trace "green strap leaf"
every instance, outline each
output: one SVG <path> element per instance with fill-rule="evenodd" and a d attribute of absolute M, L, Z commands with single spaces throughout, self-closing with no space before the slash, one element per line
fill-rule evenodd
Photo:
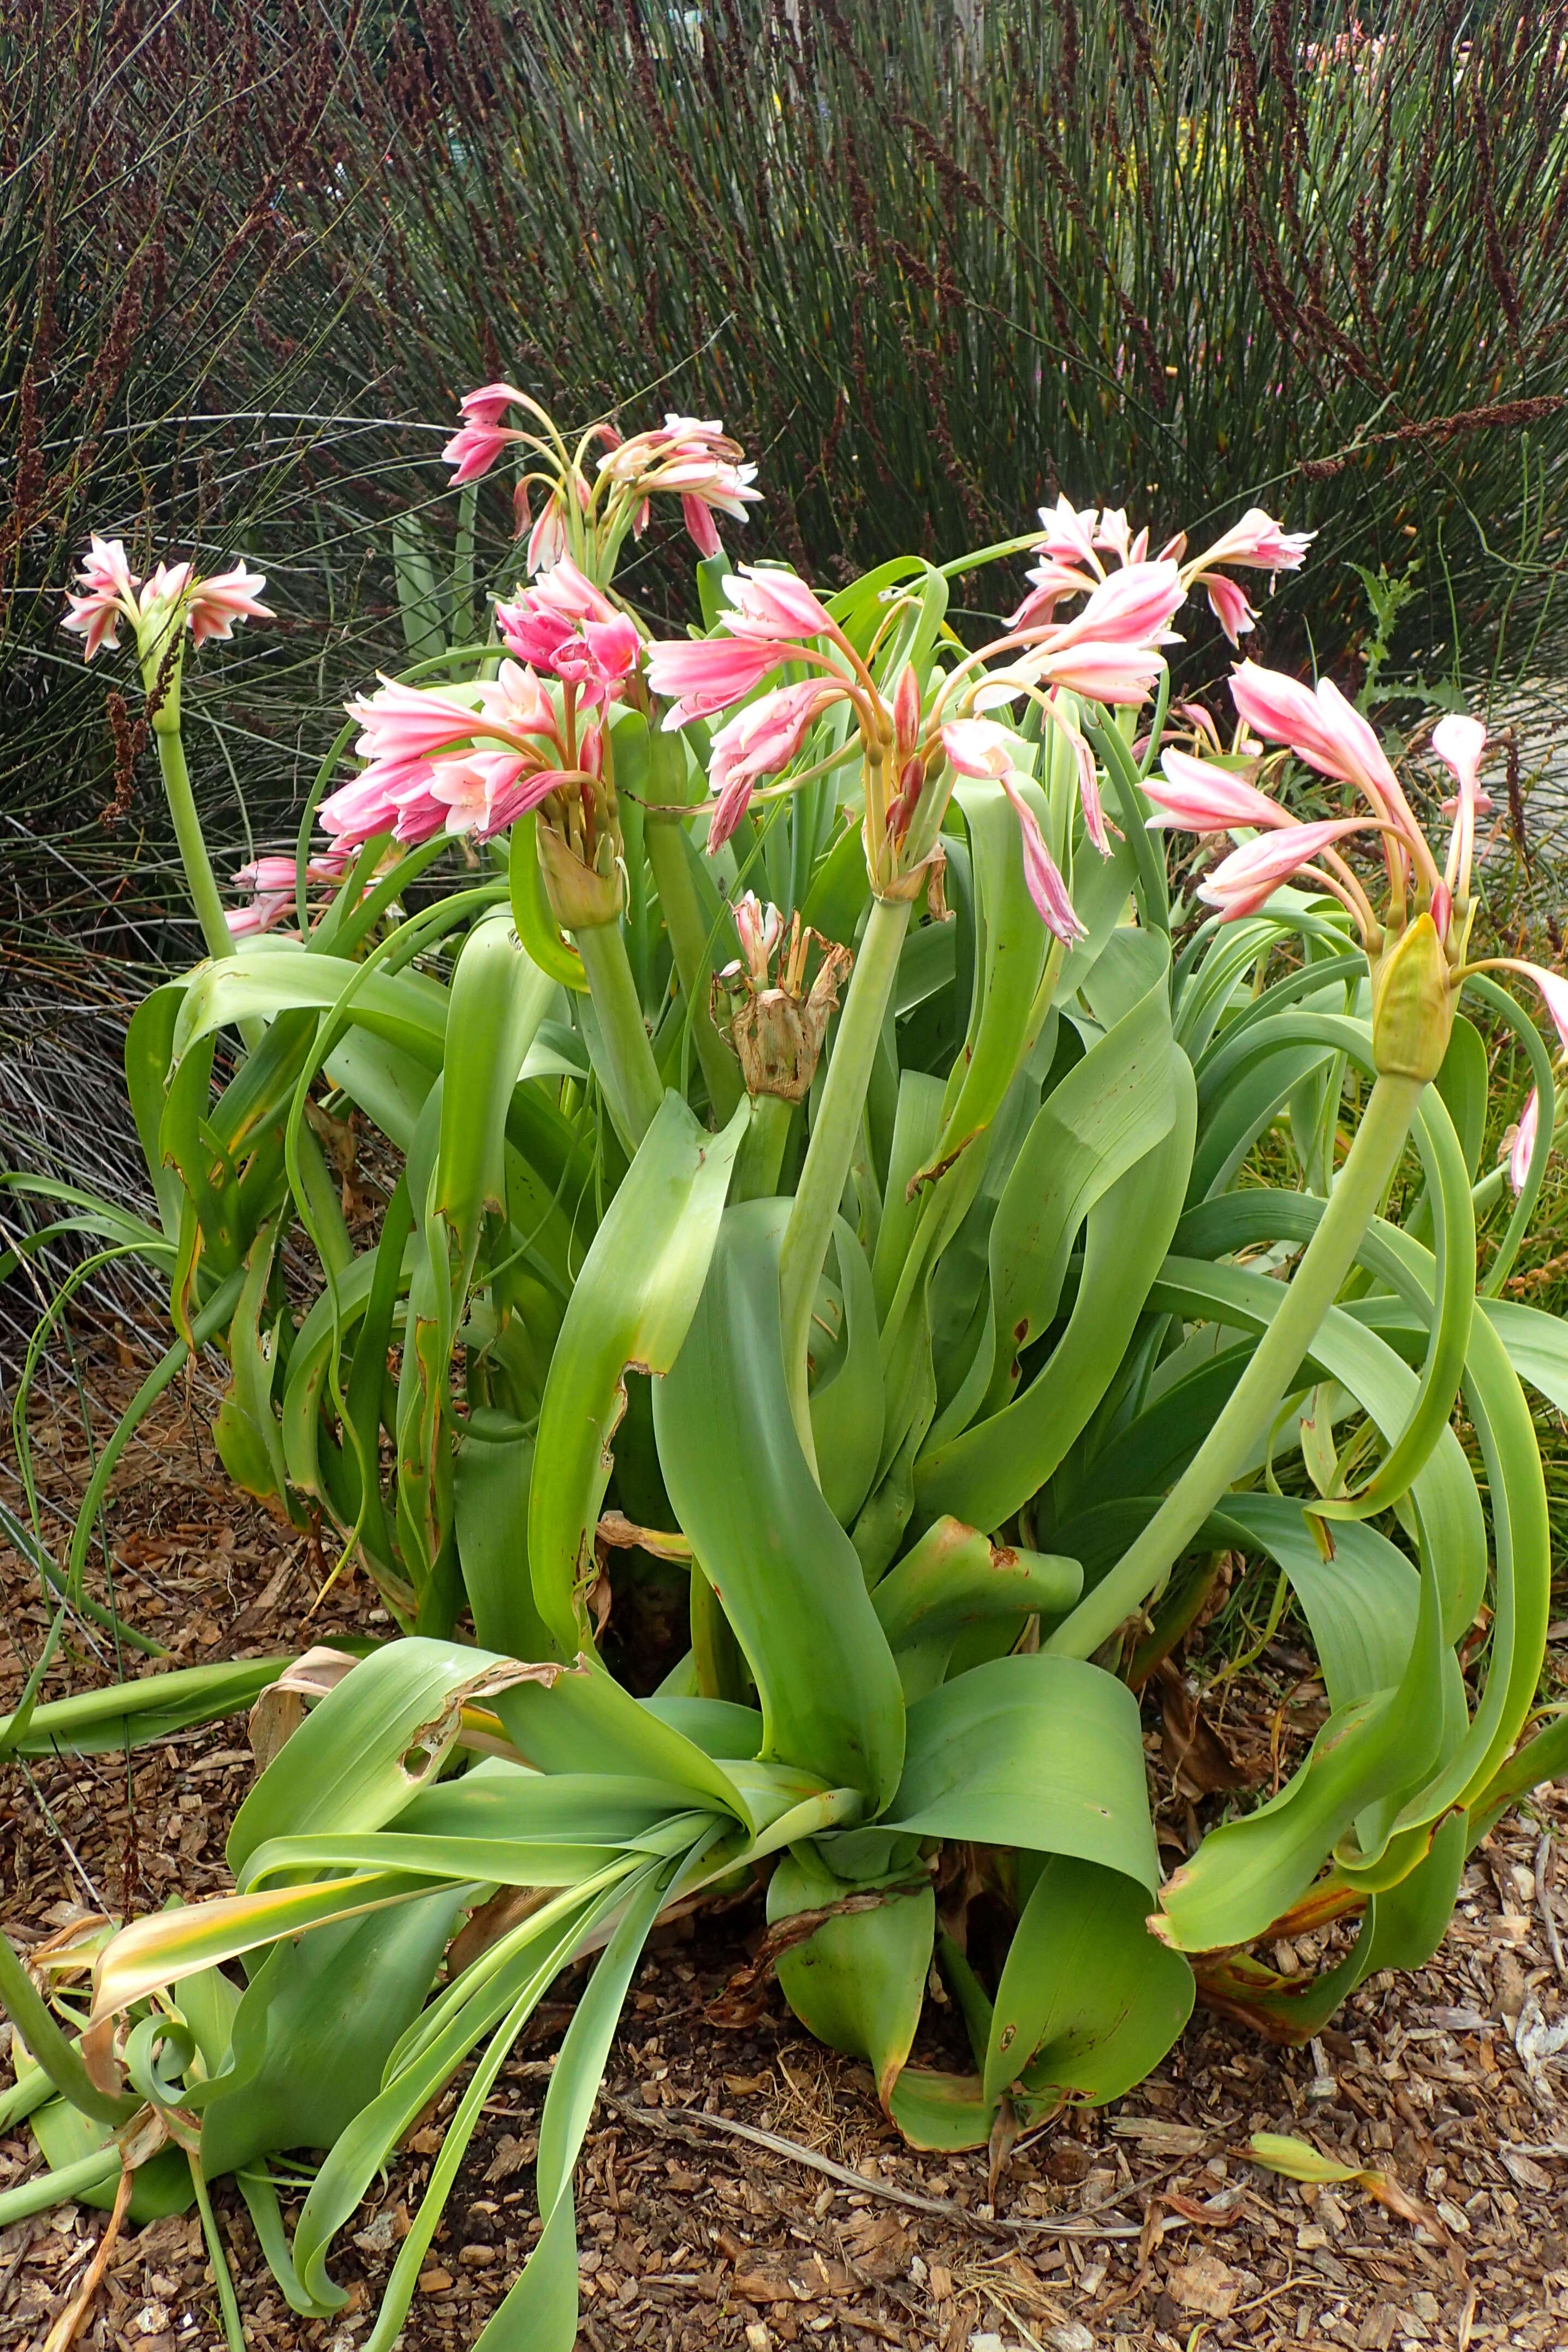
<path fill-rule="evenodd" d="M 1086 1224 L 1082 1274 L 1067 1329 L 1032 1383 L 1006 1405 L 917 1463 L 917 1505 L 924 1517 L 946 1512 L 982 1528 L 998 1528 L 1045 1484 L 1086 1426 L 1118 1370 L 1179 1215 L 1190 1161 L 1195 1112 L 1191 1066 L 1173 1045 L 1166 1053 L 1171 1117 L 1149 1149 L 1092 1202 Z"/>
<path fill-rule="evenodd" d="M 816 1771 L 830 1783 L 858 1788 L 876 1810 L 893 1793 L 902 1757 L 903 1704 L 897 1669 L 867 1594 L 858 1555 L 811 1474 L 795 1435 L 784 1380 L 778 1265 L 787 1202 L 761 1200 L 736 1207 L 725 1214 L 701 1300 L 673 1370 L 654 1387 L 654 1415 L 659 1458 L 671 1502 L 736 1634 L 756 1681 L 766 1727 L 762 1754 Z"/>
<path fill-rule="evenodd" d="M 1131 1691 L 1107 1671 L 1078 1660 L 1037 1654 L 1008 1656 L 979 1665 L 930 1693 L 909 1708 L 905 1771 L 884 1823 L 888 1829 L 1074 1855 L 1121 1872 L 1152 1893 L 1160 1879 L 1147 1794 L 1138 1705 Z"/>
<path fill-rule="evenodd" d="M 583 1265 L 552 1359 L 541 1409 L 537 1446 L 552 1475 L 532 1481 L 527 1551 L 537 1606 L 561 1656 L 593 1651 L 584 1597 L 597 1572 L 593 1540 L 612 1465 L 611 1442 L 625 1408 L 624 1373 L 627 1366 L 667 1374 L 677 1360 L 709 1271 L 733 1161 L 750 1111 L 744 1100 L 720 1138 L 705 1133 L 679 1097 L 668 1095 L 648 1130 Z"/>
<path fill-rule="evenodd" d="M 1196 1989 L 1190 1966 L 1151 1935 L 1145 1921 L 1150 1901 L 1142 1885 L 1123 1874 L 1083 1860 L 1056 1853 L 1046 1861 L 1019 1918 L 997 1989 L 983 2076 L 984 2097 L 994 2099 L 1019 2081 L 1032 2095 L 1052 2095 L 1095 2105 L 1120 2096 L 1145 2076 L 1171 2049 L 1191 2013 Z"/>
<path fill-rule="evenodd" d="M 907 2062 L 921 2017 L 935 1930 L 935 1896 L 929 1880 L 889 1885 L 841 1880 L 817 1850 L 804 1844 L 783 1858 L 768 1885 L 767 1916 L 770 1927 L 803 1913 L 863 1898 L 871 1906 L 827 1919 L 812 1936 L 780 1953 L 776 1968 L 780 1986 L 794 2012 L 818 2040 L 869 2063 L 879 2100 L 888 2110 L 896 2080 Z"/>

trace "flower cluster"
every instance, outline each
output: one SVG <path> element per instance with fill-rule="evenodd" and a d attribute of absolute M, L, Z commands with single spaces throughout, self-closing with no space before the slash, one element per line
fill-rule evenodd
<path fill-rule="evenodd" d="M 443 831 L 487 838 L 542 804 L 552 793 L 593 785 L 601 772 L 604 731 L 596 723 L 579 729 L 570 709 L 563 715 L 533 669 L 505 659 L 496 680 L 464 688 L 413 688 L 384 677 L 379 691 L 347 705 L 362 730 L 354 749 L 366 765 L 321 803 L 319 821 L 342 850 L 384 832 L 407 847 Z"/>
<path fill-rule="evenodd" d="M 1540 991 L 1564 1054 L 1568 1054 L 1568 979 L 1517 957 L 1466 961 L 1474 912 L 1471 888 L 1478 822 L 1492 806 L 1479 780 L 1488 731 L 1474 717 L 1449 713 L 1432 730 L 1432 748 L 1453 779 L 1455 792 L 1442 805 L 1453 823 L 1444 863 L 1440 868 L 1373 728 L 1327 678 L 1312 688 L 1245 660 L 1233 674 L 1229 688 L 1239 719 L 1262 740 L 1284 746 L 1320 775 L 1345 785 L 1364 806 L 1354 814 L 1303 821 L 1233 770 L 1170 747 L 1162 755 L 1163 777 L 1150 777 L 1144 788 L 1156 811 L 1148 823 L 1207 835 L 1247 835 L 1206 877 L 1197 895 L 1228 922 L 1254 914 L 1288 881 L 1304 879 L 1336 898 L 1352 913 L 1377 982 L 1402 945 L 1425 923 L 1435 947 L 1434 970 L 1448 1002 L 1436 1012 L 1435 1031 L 1445 1039 L 1453 997 L 1470 973 L 1490 969 L 1512 970 Z M 1340 845 L 1369 833 L 1380 840 L 1389 891 L 1380 916 Z M 1518 1187 L 1533 1145 L 1540 1108 L 1533 1092 L 1520 1122 L 1510 1165 Z"/>
<path fill-rule="evenodd" d="M 1053 619 L 1057 604 L 1078 593 L 1090 594 L 1110 577 L 1101 556 L 1113 554 L 1123 573 L 1148 567 L 1148 530 L 1132 536 L 1124 509 L 1075 509 L 1064 495 L 1054 509 L 1042 509 L 1041 562 L 1027 574 L 1032 589 L 1011 620 L 1015 629 Z M 1258 615 L 1244 592 L 1223 567 L 1230 565 L 1263 570 L 1271 576 L 1300 567 L 1314 533 L 1289 534 L 1261 509 L 1253 508 L 1203 553 L 1185 562 L 1186 534 L 1179 534 L 1163 549 L 1157 561 L 1178 566 L 1184 596 L 1200 584 L 1206 590 L 1210 606 L 1233 645 L 1254 627 Z"/>
<path fill-rule="evenodd" d="M 632 530 L 639 537 L 648 521 L 650 492 L 679 495 L 687 531 L 702 557 L 720 553 L 721 542 L 713 517 L 719 513 L 743 523 L 748 507 L 763 496 L 754 487 L 756 467 L 743 462 L 742 446 L 725 436 L 721 420 L 698 420 L 668 412 L 664 425 L 621 441 L 597 461 L 602 476 L 632 502 Z"/>
<path fill-rule="evenodd" d="M 570 556 L 563 554 L 533 587 L 519 588 L 512 599 L 496 605 L 496 624 L 510 653 L 536 669 L 547 670 L 571 688 L 581 704 L 591 707 L 613 698 L 637 667 L 643 643 L 635 623 L 586 578 Z"/>
<path fill-rule="evenodd" d="M 849 704 L 857 724 L 866 778 L 865 845 L 874 885 L 883 896 L 908 895 L 929 859 L 953 774 L 993 776 L 1008 794 L 1022 826 L 1030 888 L 1043 919 L 1064 940 L 1080 935 L 1066 886 L 1016 780 L 1014 740 L 1003 727 L 976 714 L 1029 698 L 1069 737 L 1078 761 L 1087 827 L 1099 848 L 1109 848 L 1091 754 L 1058 689 L 1110 704 L 1141 702 L 1164 664 L 1160 648 L 1184 592 L 1175 563 L 1137 560 L 1110 577 L 1091 582 L 1083 610 L 1063 624 L 1032 614 L 953 668 L 922 682 L 906 667 L 888 696 L 845 632 L 806 583 L 783 571 L 746 567 L 722 583 L 731 608 L 712 639 L 658 642 L 648 647 L 648 685 L 672 704 L 662 723 L 669 730 L 734 707 L 788 663 L 814 672 L 750 702 L 711 737 L 710 852 L 720 846 L 744 815 L 762 777 L 780 772 L 796 756 L 813 722 L 836 701 Z M 791 791 L 847 756 L 838 751 L 789 781 Z"/>
<path fill-rule="evenodd" d="M 63 625 L 85 638 L 84 658 L 90 660 L 102 648 L 117 649 L 121 620 L 128 622 L 136 636 L 139 656 L 144 663 L 161 654 L 187 626 L 197 648 L 209 637 L 229 639 L 237 619 L 276 617 L 258 599 L 266 577 L 249 571 L 243 562 L 221 574 L 201 577 L 189 562 L 163 564 L 144 579 L 132 572 L 121 541 L 103 539 L 94 533 Z"/>
<path fill-rule="evenodd" d="M 627 529 L 639 537 L 647 524 L 654 494 L 679 496 L 686 528 L 704 557 L 720 552 L 716 514 L 744 521 L 748 506 L 762 497 L 740 446 L 725 436 L 721 422 L 667 414 L 663 425 L 625 438 L 607 422 L 592 426 L 571 454 L 547 415 L 531 396 L 508 383 L 497 382 L 470 392 L 459 404 L 464 422 L 442 451 L 459 485 L 485 476 L 510 446 L 523 451 L 526 460 L 519 481 L 517 515 L 520 531 L 531 520 L 530 488 L 543 489 L 543 506 L 530 532 L 526 563 L 531 575 L 549 570 L 571 551 L 574 532 L 597 532 L 612 552 Z M 589 454 L 598 443 L 607 445 L 596 462 L 596 478 L 590 483 L 585 469 Z M 508 425 L 501 419 L 514 408 L 535 419 L 535 425 Z"/>

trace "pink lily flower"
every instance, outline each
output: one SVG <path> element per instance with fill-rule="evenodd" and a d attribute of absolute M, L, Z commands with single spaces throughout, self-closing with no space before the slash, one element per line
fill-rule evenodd
<path fill-rule="evenodd" d="M 500 421 L 510 406 L 528 404 L 526 395 L 508 383 L 497 382 L 469 392 L 458 404 L 465 422 L 442 448 L 442 459 L 455 467 L 454 487 L 479 478 L 489 472 L 509 444 L 530 441 L 533 436 L 516 428 L 504 427 Z"/>
<path fill-rule="evenodd" d="M 1153 647 L 1123 643 L 1071 643 L 1058 649 L 1048 644 L 1026 655 L 1015 666 L 1019 674 L 1034 681 L 1068 688 L 1088 699 L 1113 705 L 1138 704 L 1146 698 L 1164 663 Z"/>
<path fill-rule="evenodd" d="M 531 770 L 527 760 L 517 754 L 479 751 L 433 764 L 428 789 L 432 798 L 446 805 L 446 830 L 451 834 L 473 833 L 479 839 L 487 839 L 537 806 L 569 781 L 573 772 L 552 768 Z"/>
<path fill-rule="evenodd" d="M 442 460 L 454 467 L 453 483 L 456 488 L 482 478 L 494 465 L 514 436 L 500 427 L 476 423 L 465 425 L 444 444 L 441 453 Z"/>
<path fill-rule="evenodd" d="M 1201 583 L 1205 587 L 1212 610 L 1233 646 L 1254 626 L 1258 614 L 1242 589 L 1216 568 L 1228 563 L 1265 570 L 1270 573 L 1270 586 L 1279 571 L 1294 571 L 1303 562 L 1314 533 L 1289 534 L 1261 509 L 1252 507 L 1221 538 L 1184 568 L 1183 579 L 1189 589 Z"/>
<path fill-rule="evenodd" d="M 549 571 L 565 556 L 568 540 L 563 502 L 558 495 L 546 501 L 531 527 L 525 556 L 526 569 L 531 576 Z"/>
<path fill-rule="evenodd" d="M 1042 836 L 1035 814 L 1017 790 L 1014 776 L 1014 741 L 1000 725 L 978 717 L 947 721 L 941 729 L 941 741 L 950 763 L 959 773 L 999 782 L 1019 821 L 1024 856 L 1026 880 L 1037 912 L 1053 935 L 1068 944 L 1086 935 L 1086 929 L 1074 908 L 1063 877 Z"/>
<path fill-rule="evenodd" d="M 1070 595 L 1091 593 L 1098 583 L 1096 577 L 1052 557 L 1028 571 L 1026 576 L 1035 585 L 1009 618 L 1008 626 L 1013 632 L 1038 624 L 1049 625 L 1053 623 L 1057 604 Z"/>
<path fill-rule="evenodd" d="M 65 628 L 85 636 L 84 659 L 91 660 L 101 647 L 117 648 L 119 621 L 124 617 L 135 625 L 137 577 L 131 572 L 121 541 L 106 541 L 92 533 L 78 578 L 79 593 L 71 593 Z"/>
<path fill-rule="evenodd" d="M 1300 569 L 1317 533 L 1288 533 L 1260 508 L 1251 508 L 1198 559 L 1193 570 L 1198 577 L 1218 564 L 1236 564 L 1266 570 L 1272 573 Z"/>
<path fill-rule="evenodd" d="M 1238 646 L 1241 635 L 1252 632 L 1258 617 L 1257 611 L 1238 584 L 1222 573 L 1214 573 L 1204 581 L 1210 607 L 1232 646 Z"/>
<path fill-rule="evenodd" d="M 363 730 L 354 746 L 357 755 L 374 764 L 393 768 L 413 760 L 426 760 L 435 753 L 472 737 L 479 722 L 477 706 L 445 689 L 407 687 L 383 676 L 380 689 L 369 697 L 357 697 L 346 706 L 349 716 L 359 722 Z"/>
<path fill-rule="evenodd" d="M 1056 629 L 1048 642 L 1052 649 L 1089 640 L 1145 647 L 1174 640 L 1168 625 L 1185 595 L 1179 570 L 1173 563 L 1158 561 L 1128 564 L 1098 583 L 1082 609 Z"/>
<path fill-rule="evenodd" d="M 1171 747 L 1162 754 L 1163 778 L 1152 775 L 1142 783 L 1145 795 L 1155 803 L 1155 813 L 1146 821 L 1150 829 L 1178 828 L 1202 834 L 1226 832 L 1235 827 L 1290 828 L 1297 821 L 1281 805 L 1233 772 Z"/>
<path fill-rule="evenodd" d="M 1516 1196 L 1522 1192 L 1534 1150 L 1539 1124 L 1540 1108 L 1539 1091 L 1532 1088 L 1522 1111 L 1512 1139 L 1509 1164 L 1510 1183 Z"/>
<path fill-rule="evenodd" d="M 750 636 L 655 642 L 647 648 L 647 676 L 653 693 L 674 699 L 662 722 L 664 731 L 673 731 L 695 718 L 706 718 L 738 702 L 788 657 L 784 648 L 774 643 Z"/>
<path fill-rule="evenodd" d="M 277 614 L 258 601 L 259 593 L 266 585 L 265 576 L 250 572 L 242 561 L 226 572 L 196 580 L 187 593 L 187 614 L 195 645 L 198 647 L 209 637 L 231 640 L 234 621 L 245 617 L 273 619 Z"/>
<path fill-rule="evenodd" d="M 1219 909 L 1225 921 L 1232 921 L 1258 911 L 1281 885 L 1303 870 L 1321 851 L 1365 828 L 1364 820 L 1351 818 L 1302 824 L 1288 823 L 1283 829 L 1268 833 L 1233 851 L 1205 879 L 1197 892 L 1200 898 Z"/>
<path fill-rule="evenodd" d="M 490 426 L 497 425 L 508 408 L 513 405 L 526 405 L 527 395 L 509 383 L 498 381 L 474 390 L 464 395 L 459 404 L 460 413 L 472 423 Z"/>
<path fill-rule="evenodd" d="M 1460 899 L 1468 899 L 1474 847 L 1476 819 L 1484 805 L 1490 806 L 1479 786 L 1479 770 L 1488 734 L 1483 722 L 1462 714 L 1449 713 L 1432 730 L 1432 747 L 1454 776 L 1458 789 L 1454 805 L 1455 821 L 1445 872 L 1445 884 Z"/>
<path fill-rule="evenodd" d="M 725 595 L 736 609 L 721 616 L 721 625 L 734 632 L 758 638 L 789 640 L 837 634 L 833 620 L 810 588 L 794 574 L 781 570 L 742 566 L 739 572 L 726 576 L 722 583 Z"/>
<path fill-rule="evenodd" d="M 716 799 L 710 824 L 708 848 L 710 856 L 731 836 L 747 810 L 757 778 L 783 768 L 796 754 L 809 727 L 826 705 L 841 698 L 842 689 L 826 679 L 812 679 L 774 690 L 742 710 L 713 736 L 710 776 Z"/>
<path fill-rule="evenodd" d="M 1068 566 L 1085 565 L 1097 578 L 1105 576 L 1095 549 L 1100 516 L 1097 508 L 1076 510 L 1065 494 L 1059 496 L 1055 509 L 1040 508 L 1039 514 L 1045 533 L 1040 545 L 1045 555 L 1056 562 Z"/>
<path fill-rule="evenodd" d="M 1402 888 L 1406 858 L 1429 892 L 1436 891 L 1441 880 L 1424 835 L 1372 727 L 1329 679 L 1321 679 L 1315 689 L 1247 660 L 1232 673 L 1231 692 L 1239 716 L 1264 739 L 1285 742 L 1310 766 L 1360 791 L 1388 828 L 1384 851 L 1391 880 Z"/>
<path fill-rule="evenodd" d="M 1231 694 L 1239 716 L 1265 740 L 1288 743 L 1297 755 L 1318 772 L 1360 788 L 1381 812 L 1404 797 L 1373 728 L 1328 679 L 1320 679 L 1315 690 L 1247 659 L 1232 673 Z"/>

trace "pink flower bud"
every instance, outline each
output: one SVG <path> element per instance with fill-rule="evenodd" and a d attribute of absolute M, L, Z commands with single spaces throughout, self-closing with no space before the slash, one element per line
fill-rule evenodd
<path fill-rule="evenodd" d="M 1522 1111 L 1512 1139 L 1509 1162 L 1510 1181 L 1516 1195 L 1522 1193 L 1534 1150 L 1539 1125 L 1540 1105 L 1538 1090 L 1532 1088 Z"/>

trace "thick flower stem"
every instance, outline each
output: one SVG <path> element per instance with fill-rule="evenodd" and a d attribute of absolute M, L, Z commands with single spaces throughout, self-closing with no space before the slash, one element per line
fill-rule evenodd
<path fill-rule="evenodd" d="M 1352 1265 L 1370 1221 L 1378 1213 L 1397 1166 L 1425 1082 L 1409 1076 L 1383 1075 L 1377 1078 L 1349 1154 L 1315 1232 L 1231 1397 L 1189 1465 L 1142 1533 L 1043 1645 L 1060 1654 L 1087 1659 L 1128 1617 L 1144 1606 L 1262 1442 Z"/>
<path fill-rule="evenodd" d="M 910 900 L 879 898 L 873 902 L 844 1004 L 817 1113 L 782 1244 L 780 1265 L 782 1331 L 786 1380 L 796 1433 L 808 1461 L 816 1462 L 810 1427 L 807 1355 L 813 1303 L 859 1129 L 862 1108 L 911 909 Z"/>
<path fill-rule="evenodd" d="M 779 1096 L 757 1094 L 752 1097 L 752 1118 L 736 1156 L 729 1197 L 732 1203 L 775 1195 L 795 1105 Z"/>
<path fill-rule="evenodd" d="M 209 958 L 228 957 L 236 952 L 195 804 L 180 732 L 153 729 L 164 787 L 193 906 L 198 919 Z"/>
<path fill-rule="evenodd" d="M 584 967 L 616 1097 L 616 1106 L 634 1146 L 639 1144 L 662 1104 L 663 1088 L 618 922 L 582 926 L 574 934 Z"/>
<path fill-rule="evenodd" d="M 645 845 L 669 939 L 675 967 L 689 1012 L 692 1034 L 717 1126 L 723 1129 L 738 1104 L 742 1084 L 736 1059 L 721 1039 L 712 1019 L 710 1003 L 711 976 L 706 925 L 690 869 L 681 819 L 649 813 L 646 820 Z"/>

